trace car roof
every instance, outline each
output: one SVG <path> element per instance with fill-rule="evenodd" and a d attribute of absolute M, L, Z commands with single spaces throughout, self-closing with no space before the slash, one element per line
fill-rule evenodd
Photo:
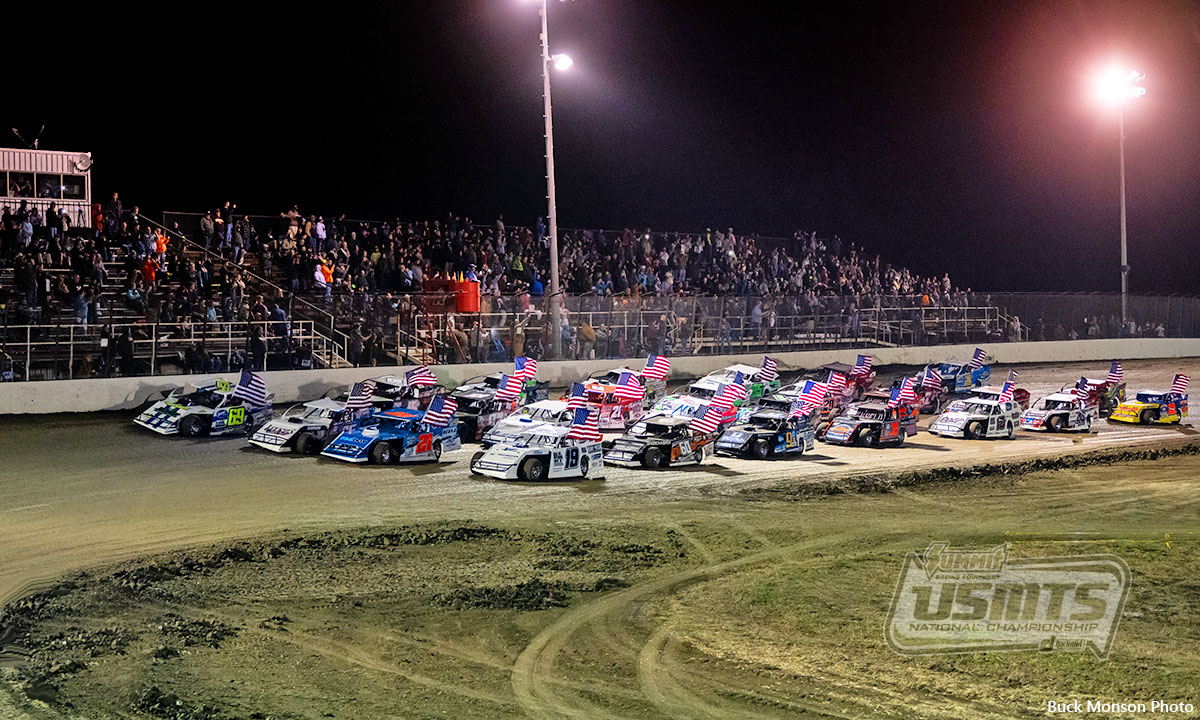
<path fill-rule="evenodd" d="M 846 374 L 853 370 L 853 366 L 846 363 L 836 362 L 831 362 L 823 365 L 817 368 L 823 370 L 830 370 Z"/>
<path fill-rule="evenodd" d="M 646 422 L 661 425 L 685 425 L 690 423 L 693 419 L 684 417 L 656 415 L 648 418 L 646 418 Z"/>
<path fill-rule="evenodd" d="M 775 420 L 787 419 L 787 414 L 779 410 L 767 409 L 752 412 L 751 418 L 759 418 Z"/>
<path fill-rule="evenodd" d="M 965 402 L 988 405 L 1000 405 L 999 399 L 995 399 L 986 397 L 972 396 L 974 397 L 962 398 L 954 401 L 954 403 Z"/>
<path fill-rule="evenodd" d="M 381 415 L 387 417 L 400 420 L 413 420 L 423 418 L 424 412 L 401 408 L 384 411 Z"/>
<path fill-rule="evenodd" d="M 1055 392 L 1057 393 L 1052 393 L 1046 396 L 1043 400 L 1073 401 L 1080 399 L 1072 393 L 1062 392 Z"/>
<path fill-rule="evenodd" d="M 710 373 L 707 376 L 724 375 L 731 375 L 740 372 L 746 375 L 754 375 L 761 371 L 761 367 L 756 367 L 738 363 Z"/>
<path fill-rule="evenodd" d="M 539 410 L 544 409 L 556 412 L 566 409 L 568 405 L 567 401 L 557 400 L 542 400 L 526 405 L 525 408 L 532 410 Z"/>
<path fill-rule="evenodd" d="M 304 403 L 305 407 L 329 410 L 333 411 L 340 410 L 345 407 L 345 403 L 341 401 L 327 398 L 322 398 L 320 399 Z"/>
<path fill-rule="evenodd" d="M 878 410 L 885 411 L 889 409 L 888 405 L 882 403 L 870 402 L 862 402 L 858 404 L 859 409 L 872 410 Z"/>

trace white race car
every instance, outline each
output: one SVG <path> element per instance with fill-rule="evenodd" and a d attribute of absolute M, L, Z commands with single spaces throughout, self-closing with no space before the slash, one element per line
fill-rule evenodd
<path fill-rule="evenodd" d="M 359 410 L 346 410 L 345 401 L 323 398 L 318 400 L 294 405 L 286 410 L 280 417 L 265 424 L 254 432 L 248 441 L 254 446 L 275 452 L 291 451 L 300 454 L 317 454 L 328 442 L 370 411 L 370 407 Z"/>
<path fill-rule="evenodd" d="M 603 450 L 599 441 L 579 441 L 567 438 L 568 427 L 542 423 L 529 428 L 514 442 L 496 445 L 473 456 L 469 465 L 472 473 L 500 479 L 530 481 L 552 480 L 568 478 L 601 478 L 604 474 Z"/>
<path fill-rule="evenodd" d="M 1053 432 L 1068 430 L 1090 431 L 1093 423 L 1099 420 L 1099 409 L 1098 405 L 1088 403 L 1074 393 L 1067 392 L 1051 393 L 1044 398 L 1034 407 L 1026 411 L 1021 417 L 1020 428 Z"/>
<path fill-rule="evenodd" d="M 152 405 L 135 418 L 135 424 L 164 435 L 180 434 L 186 437 L 253 434 L 255 428 L 271 420 L 272 412 L 270 401 L 274 394 L 267 395 L 267 405 L 254 406 L 233 395 L 234 383 L 221 379 L 199 380 L 191 386 L 176 388 L 168 396 Z"/>
<path fill-rule="evenodd" d="M 493 426 L 484 434 L 481 443 L 484 449 L 496 445 L 516 442 L 529 431 L 532 427 L 543 424 L 567 426 L 571 421 L 571 415 L 567 407 L 567 402 L 558 400 L 543 400 L 522 407 Z"/>
<path fill-rule="evenodd" d="M 930 424 L 929 433 L 937 435 L 970 439 L 1012 437 L 1020 419 L 1021 407 L 1018 402 L 978 398 L 970 398 L 954 401 Z"/>

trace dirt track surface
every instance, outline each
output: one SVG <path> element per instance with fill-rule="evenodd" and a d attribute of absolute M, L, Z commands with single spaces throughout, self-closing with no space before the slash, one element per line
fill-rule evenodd
<path fill-rule="evenodd" d="M 972 442 L 934 437 L 923 431 L 900 448 L 846 448 L 820 444 L 802 458 L 758 462 L 714 457 L 700 466 L 671 471 L 630 470 L 607 467 L 605 480 L 534 485 L 498 482 L 470 475 L 466 464 L 476 445 L 446 455 L 441 464 L 379 467 L 259 451 L 234 438 L 192 440 L 158 436 L 134 426 L 127 416 L 106 415 L 0 419 L 0 453 L 5 471 L 0 475 L 0 605 L 67 572 L 105 562 L 281 529 L 304 530 L 448 519 L 574 514 L 615 501 L 649 503 L 796 483 L 831 483 L 856 474 L 876 475 L 925 468 L 992 463 L 1100 449 L 1179 443 L 1197 438 L 1191 426 L 1136 427 L 1101 422 L 1093 433 L 1049 435 L 1019 431 L 1014 439 Z M 1020 384 L 1036 399 L 1083 375 L 1102 376 L 1104 363 L 1021 366 Z M 1185 372 L 1200 379 L 1200 360 L 1136 361 L 1125 363 L 1129 390 L 1168 387 L 1174 372 Z M 1008 368 L 995 366 L 992 378 L 1003 378 Z M 881 383 L 896 374 L 881 370 Z"/>

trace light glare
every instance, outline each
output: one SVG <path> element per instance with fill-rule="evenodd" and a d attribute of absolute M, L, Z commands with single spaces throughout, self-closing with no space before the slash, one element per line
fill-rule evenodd
<path fill-rule="evenodd" d="M 1113 104 L 1140 97 L 1146 93 L 1146 88 L 1137 85 L 1145 78 L 1144 74 L 1134 70 L 1125 71 L 1114 65 L 1097 75 L 1094 81 L 1094 89 L 1097 99 L 1106 103 Z"/>
<path fill-rule="evenodd" d="M 563 72 L 573 66 L 573 61 L 570 57 L 564 54 L 559 54 L 552 57 L 555 69 Z"/>

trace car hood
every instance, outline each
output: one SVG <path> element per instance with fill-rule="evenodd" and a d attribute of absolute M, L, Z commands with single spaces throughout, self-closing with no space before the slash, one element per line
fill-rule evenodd
<path fill-rule="evenodd" d="M 965 426 L 967 422 L 973 419 L 982 419 L 970 413 L 962 413 L 957 412 L 953 413 L 945 413 L 939 416 L 933 424 L 936 427 L 961 427 Z"/>
<path fill-rule="evenodd" d="M 161 400 L 145 410 L 134 421 L 141 423 L 153 422 L 157 426 L 169 425 L 174 426 L 178 424 L 181 418 L 194 411 L 190 408 L 165 400 Z"/>

